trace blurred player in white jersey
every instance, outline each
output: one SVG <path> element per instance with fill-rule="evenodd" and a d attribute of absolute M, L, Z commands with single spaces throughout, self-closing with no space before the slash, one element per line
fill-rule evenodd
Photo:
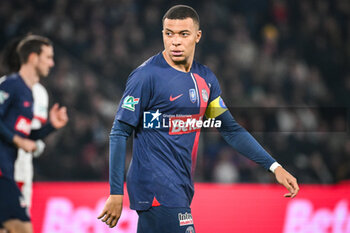
<path fill-rule="evenodd" d="M 22 192 L 26 204 L 29 210 L 31 206 L 32 192 L 33 170 L 33 157 L 39 157 L 43 152 L 45 147 L 45 143 L 41 140 L 37 140 L 36 143 L 37 147 L 36 151 L 32 153 L 28 153 L 21 149 L 18 150 L 18 155 L 17 159 L 15 163 L 15 170 L 14 177 Z M 31 126 L 32 129 L 39 129 L 42 125 L 46 123 L 48 116 L 48 106 L 49 102 L 48 95 L 47 91 L 43 85 L 37 82 L 32 89 L 34 101 L 33 109 L 34 115 Z"/>

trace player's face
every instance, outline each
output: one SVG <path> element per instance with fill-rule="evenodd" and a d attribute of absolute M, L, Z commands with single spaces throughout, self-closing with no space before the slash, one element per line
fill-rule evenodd
<path fill-rule="evenodd" d="M 182 66 L 191 65 L 194 57 L 196 43 L 198 43 L 201 37 L 201 32 L 199 29 L 197 24 L 191 18 L 187 18 L 182 20 L 178 19 L 169 19 L 165 18 L 163 25 L 163 40 L 165 49 L 164 54 L 165 58 L 170 65 L 175 66 Z"/>
<path fill-rule="evenodd" d="M 54 53 L 53 48 L 54 47 L 50 46 L 43 45 L 42 48 L 41 52 L 38 56 L 37 62 L 36 65 L 36 70 L 39 77 L 44 77 L 48 76 L 49 73 L 51 68 L 54 66 Z"/>

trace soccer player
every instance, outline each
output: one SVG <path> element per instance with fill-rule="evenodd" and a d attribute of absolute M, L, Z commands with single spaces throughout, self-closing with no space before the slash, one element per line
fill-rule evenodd
<path fill-rule="evenodd" d="M 209 68 L 194 61 L 195 45 L 200 41 L 202 33 L 200 29 L 199 17 L 195 10 L 188 6 L 178 5 L 169 9 L 163 17 L 163 34 L 164 50 L 152 57 L 131 73 L 110 134 L 110 194 L 101 213 L 98 217 L 110 227 L 115 227 L 121 214 L 122 209 L 126 140 L 134 130 L 133 155 L 127 177 L 127 185 L 131 208 L 136 210 L 139 216 L 138 227 L 138 233 L 152 233 L 159 232 L 180 233 L 195 232 L 190 206 L 194 192 L 192 175 L 195 165 L 200 129 L 179 123 L 192 119 L 201 120 L 205 114 L 207 118 L 214 118 L 222 123 L 218 130 L 227 142 L 240 153 L 274 173 L 277 181 L 286 187 L 289 192 L 284 196 L 294 198 L 297 194 L 299 189 L 296 179 L 272 158 L 258 143 L 255 139 L 236 122 L 222 101 L 220 87 L 216 77 Z M 160 122 L 165 119 L 169 127 L 159 127 L 148 123 Z M 152 114 L 152 120 L 147 116 Z"/>
<path fill-rule="evenodd" d="M 18 155 L 16 161 L 15 160 L 14 178 L 21 191 L 23 195 L 24 201 L 29 210 L 31 206 L 32 194 L 32 187 L 34 171 L 33 164 L 33 158 L 38 158 L 43 152 L 45 147 L 45 143 L 39 139 L 35 141 L 36 145 L 36 149 L 33 153 L 29 153 L 20 148 L 18 151 Z M 33 98 L 33 118 L 31 124 L 31 129 L 34 130 L 40 129 L 46 122 L 48 117 L 48 106 L 49 102 L 48 95 L 46 88 L 40 83 L 36 83 L 32 88 Z"/>
<path fill-rule="evenodd" d="M 32 193 L 33 169 L 33 162 L 32 164 L 33 157 L 39 157 L 43 152 L 45 147 L 45 143 L 41 140 L 36 140 L 37 149 L 32 153 L 27 153 L 22 149 L 18 149 L 18 155 L 15 163 L 14 178 L 22 193 L 24 198 L 24 202 L 29 210 L 31 206 Z M 47 91 L 43 85 L 39 83 L 34 84 L 32 90 L 34 103 L 33 104 L 33 112 L 34 116 L 31 124 L 33 129 L 38 129 L 42 127 L 46 122 L 48 117 L 48 106 L 49 102 L 48 95 Z M 6 74 L 10 74 L 18 72 L 20 68 L 20 60 L 17 51 L 17 47 L 19 43 L 24 37 L 18 37 L 10 41 L 5 47 L 2 53 L 1 66 L 1 73 Z"/>
<path fill-rule="evenodd" d="M 65 107 L 60 107 L 57 103 L 50 109 L 49 116 L 49 121 L 38 130 L 32 130 L 31 125 L 33 117 L 33 104 L 32 87 L 42 78 L 46 77 L 54 64 L 53 55 L 54 57 L 53 47 L 51 41 L 43 36 L 31 35 L 24 38 L 18 45 L 17 50 L 20 60 L 20 71 L 17 73 L 2 77 L 0 81 L 0 184 L 0 224 L 11 233 L 24 232 L 32 232 L 32 228 L 23 197 L 19 189 L 14 180 L 14 165 L 17 154 L 17 150 L 20 148 L 27 152 L 32 152 L 36 150 L 37 146 L 34 140 L 43 138 L 56 129 L 62 128 L 69 121 Z"/>

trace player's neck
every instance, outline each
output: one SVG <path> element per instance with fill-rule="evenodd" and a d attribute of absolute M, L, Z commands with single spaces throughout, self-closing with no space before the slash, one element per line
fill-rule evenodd
<path fill-rule="evenodd" d="M 179 64 L 174 63 L 167 55 L 165 51 L 163 51 L 162 54 L 167 63 L 173 68 L 182 72 L 189 72 L 192 66 L 193 62 L 193 55 L 192 57 L 188 59 L 188 62 Z"/>
<path fill-rule="evenodd" d="M 29 65 L 23 64 L 25 65 L 22 65 L 19 71 L 19 73 L 22 78 L 26 84 L 29 88 L 32 88 L 35 83 L 39 82 L 39 77 L 37 73 L 33 67 Z"/>

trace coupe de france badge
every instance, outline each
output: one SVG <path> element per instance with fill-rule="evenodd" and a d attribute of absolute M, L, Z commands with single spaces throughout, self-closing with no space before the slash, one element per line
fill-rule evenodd
<path fill-rule="evenodd" d="M 126 96 L 124 99 L 123 103 L 121 107 L 125 109 L 132 110 L 130 111 L 135 111 L 135 105 L 139 103 L 140 98 L 136 98 L 132 96 Z"/>
<path fill-rule="evenodd" d="M 8 99 L 9 95 L 7 92 L 0 90 L 0 104 L 2 104 Z"/>

